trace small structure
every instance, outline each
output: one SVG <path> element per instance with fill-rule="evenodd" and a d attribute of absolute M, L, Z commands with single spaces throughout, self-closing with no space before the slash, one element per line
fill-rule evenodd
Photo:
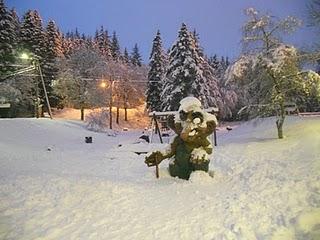
<path fill-rule="evenodd" d="M 148 114 L 151 119 L 152 130 L 154 128 L 155 133 L 158 134 L 161 143 L 163 143 L 163 139 L 162 138 L 163 136 L 167 136 L 167 133 L 162 134 L 162 131 L 167 131 L 169 128 L 168 124 L 168 120 L 170 117 L 174 117 L 179 112 L 177 111 L 166 111 L 162 112 L 152 112 Z M 211 114 L 216 115 L 219 113 L 219 109 L 215 107 L 209 107 L 211 108 L 203 109 L 203 111 Z M 217 146 L 217 139 L 216 128 L 214 128 L 213 135 L 214 141 L 214 145 Z M 152 137 L 151 135 L 150 142 L 152 142 Z"/>
<path fill-rule="evenodd" d="M 9 113 L 11 106 L 11 104 L 7 102 L 6 98 L 2 97 L 0 97 L 0 118 L 7 118 L 9 117 Z"/>
<path fill-rule="evenodd" d="M 284 108 L 285 106 L 285 111 L 287 115 L 298 114 L 299 114 L 299 111 L 297 105 L 293 102 L 286 102 Z"/>

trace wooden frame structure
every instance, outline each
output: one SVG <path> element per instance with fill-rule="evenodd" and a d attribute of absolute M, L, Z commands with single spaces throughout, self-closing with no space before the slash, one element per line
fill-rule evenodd
<path fill-rule="evenodd" d="M 157 132 L 161 143 L 163 143 L 163 141 L 158 119 L 161 117 L 165 117 L 166 118 L 171 115 L 174 115 L 178 113 L 178 111 L 174 111 L 156 112 L 155 111 L 150 113 L 149 112 L 149 117 L 151 117 L 151 124 L 153 125 L 154 122 L 155 129 L 154 129 L 156 134 Z M 219 109 L 215 107 L 211 107 L 211 108 L 204 109 L 205 112 L 211 113 L 215 115 L 219 112 Z M 213 133 L 214 141 L 214 146 L 217 146 L 217 139 L 216 128 L 215 128 Z M 151 137 L 150 141 L 150 143 L 152 139 Z"/>

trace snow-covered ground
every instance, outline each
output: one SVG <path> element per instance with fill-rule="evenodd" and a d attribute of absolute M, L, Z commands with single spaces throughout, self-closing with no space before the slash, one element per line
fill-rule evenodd
<path fill-rule="evenodd" d="M 253 122 L 245 123 L 228 132 L 218 131 L 218 144 L 212 157 L 210 168 L 215 172 L 214 179 L 201 172 L 194 173 L 189 181 L 171 178 L 166 171 L 168 161 L 161 163 L 160 179 L 155 178 L 154 169 L 145 167 L 143 155 L 137 155 L 133 151 L 147 151 L 160 146 L 155 144 L 136 143 L 141 131 L 120 132 L 117 136 L 109 136 L 104 133 L 88 132 L 80 122 L 67 120 L 29 119 L 0 119 L 0 239 L 156 239 L 242 239 L 246 240 L 263 239 L 302 239 L 320 239 L 320 117 L 301 118 L 292 116 L 285 122 L 285 139 L 281 140 L 274 138 L 277 134 L 274 119 L 265 119 L 257 124 Z M 85 144 L 84 136 L 93 136 L 93 144 Z"/>

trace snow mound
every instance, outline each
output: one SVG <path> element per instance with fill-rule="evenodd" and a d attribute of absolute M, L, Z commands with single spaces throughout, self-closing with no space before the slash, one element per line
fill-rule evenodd
<path fill-rule="evenodd" d="M 214 181 L 212 177 L 209 174 L 209 173 L 202 171 L 195 171 L 191 173 L 189 180 L 191 183 L 200 184 L 205 184 L 212 183 Z"/>

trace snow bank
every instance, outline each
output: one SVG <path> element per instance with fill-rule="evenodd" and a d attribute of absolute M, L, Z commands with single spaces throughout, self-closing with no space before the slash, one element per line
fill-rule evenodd
<path fill-rule="evenodd" d="M 276 129 L 273 117 L 256 123 L 250 122 L 241 125 L 229 132 L 218 133 L 218 145 L 211 161 L 210 169 L 214 171 L 214 179 L 204 172 L 194 172 L 189 181 L 169 177 L 166 168 L 169 162 L 161 162 L 160 167 L 160 179 L 155 179 L 154 168 L 147 168 L 144 163 L 144 156 L 133 153 L 159 147 L 135 142 L 142 131 L 121 132 L 115 138 L 106 134 L 87 131 L 82 123 L 76 121 L 37 119 L 0 119 L 0 239 L 205 239 L 319 239 L 320 189 L 320 118 L 312 117 L 305 118 L 287 118 L 284 129 L 286 138 L 281 140 L 276 139 Z M 93 137 L 93 144 L 84 143 L 84 137 L 89 135 Z"/>

